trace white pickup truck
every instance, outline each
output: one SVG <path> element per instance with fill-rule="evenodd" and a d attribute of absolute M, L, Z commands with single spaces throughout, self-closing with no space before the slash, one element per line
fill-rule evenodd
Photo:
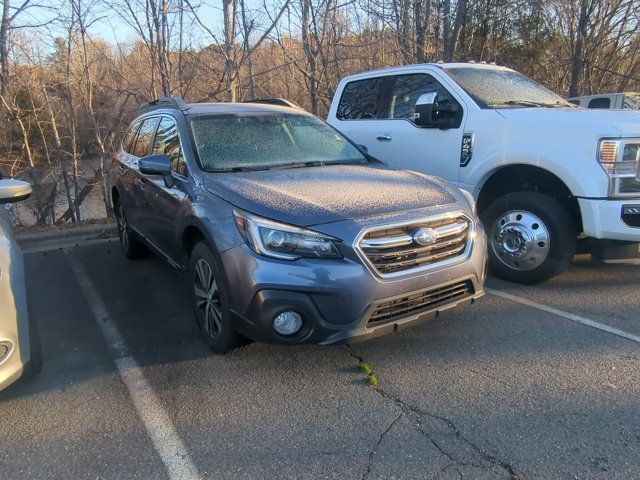
<path fill-rule="evenodd" d="M 488 233 L 490 266 L 498 276 L 522 283 L 533 283 L 545 280 L 563 271 L 571 262 L 579 239 L 590 237 L 598 251 L 639 253 L 640 232 L 640 111 L 589 110 L 576 107 L 536 82 L 510 69 L 492 65 L 468 63 L 412 65 L 369 72 L 344 78 L 339 84 L 328 114 L 328 122 L 366 149 L 370 155 L 396 167 L 439 176 L 473 193 Z"/>

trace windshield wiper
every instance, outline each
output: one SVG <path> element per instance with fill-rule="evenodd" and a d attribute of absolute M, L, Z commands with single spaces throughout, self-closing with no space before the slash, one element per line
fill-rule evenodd
<path fill-rule="evenodd" d="M 490 105 L 490 107 L 509 106 L 523 106 L 527 107 L 529 106 L 551 108 L 562 107 L 563 105 L 561 102 L 551 103 L 540 102 L 527 100 L 510 100 L 508 101 L 502 102 Z"/>

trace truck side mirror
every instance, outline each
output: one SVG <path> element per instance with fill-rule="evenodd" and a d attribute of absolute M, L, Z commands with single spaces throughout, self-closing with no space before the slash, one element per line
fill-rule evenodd
<path fill-rule="evenodd" d="M 425 128 L 432 127 L 434 126 L 433 121 L 434 107 L 436 106 L 437 94 L 436 92 L 432 92 L 423 94 L 417 99 L 414 110 L 414 122 L 417 126 Z"/>
<path fill-rule="evenodd" d="M 461 109 L 458 103 L 451 103 L 439 104 L 437 101 L 437 92 L 430 92 L 420 96 L 416 102 L 414 112 L 414 123 L 421 128 L 431 128 L 448 129 L 457 126 L 459 115 Z"/>

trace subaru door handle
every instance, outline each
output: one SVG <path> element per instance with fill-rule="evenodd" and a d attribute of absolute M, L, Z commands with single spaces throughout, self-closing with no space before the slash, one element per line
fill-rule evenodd
<path fill-rule="evenodd" d="M 392 136 L 389 134 L 381 134 L 376 137 L 376 139 L 379 141 L 390 141 L 392 140 Z"/>

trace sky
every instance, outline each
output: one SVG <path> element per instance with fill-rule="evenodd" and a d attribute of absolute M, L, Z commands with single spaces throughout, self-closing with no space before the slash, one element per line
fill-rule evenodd
<path fill-rule="evenodd" d="M 93 12 L 88 30 L 91 35 L 101 38 L 112 44 L 121 43 L 130 44 L 138 39 L 135 29 L 117 13 L 115 9 L 109 8 L 107 1 L 95 0 L 87 0 L 86 5 L 94 4 Z M 44 0 L 33 4 L 34 6 L 27 8 L 16 20 L 15 25 L 20 27 L 33 26 L 40 26 L 39 31 L 46 29 L 52 38 L 56 36 L 64 36 L 64 17 L 68 15 L 68 10 L 65 6 L 65 0 Z M 198 14 L 202 21 L 207 23 L 214 32 L 220 32 L 222 27 L 221 7 L 218 0 L 208 0 L 206 4 L 201 0 L 191 0 L 194 7 L 199 3 L 203 4 L 197 7 Z M 124 7 L 122 0 L 111 0 L 111 5 L 119 9 Z M 23 3 L 14 0 L 12 4 L 14 9 Z M 133 2 L 142 4 L 144 0 L 133 0 Z M 201 31 L 198 25 L 197 30 Z"/>

